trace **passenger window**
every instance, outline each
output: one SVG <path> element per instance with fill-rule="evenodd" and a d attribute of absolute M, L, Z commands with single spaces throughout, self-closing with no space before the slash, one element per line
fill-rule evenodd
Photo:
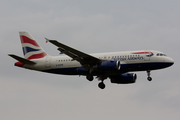
<path fill-rule="evenodd" d="M 159 53 L 156 55 L 159 56 Z"/>

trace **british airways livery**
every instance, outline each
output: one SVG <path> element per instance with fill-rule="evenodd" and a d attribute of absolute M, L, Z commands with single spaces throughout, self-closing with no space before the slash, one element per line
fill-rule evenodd
<path fill-rule="evenodd" d="M 18 62 L 15 63 L 15 66 L 38 71 L 57 74 L 70 75 L 81 75 L 86 77 L 89 81 L 93 81 L 94 77 L 101 81 L 98 85 L 101 90 L 105 88 L 104 80 L 108 78 L 110 79 L 111 83 L 122 84 L 136 83 L 137 74 L 128 72 L 141 71 L 147 71 L 147 78 L 150 82 L 152 79 L 150 76 L 150 71 L 154 70 L 161 69 L 168 67 L 174 64 L 173 58 L 168 57 L 163 53 L 158 51 L 152 50 L 144 50 L 132 51 L 120 52 L 102 53 L 88 54 L 75 49 L 59 42 L 55 40 L 50 40 L 45 38 L 47 42 L 54 44 L 60 52 L 60 54 L 65 54 L 68 56 L 51 56 L 46 53 L 38 44 L 32 36 L 28 32 L 22 31 L 24 32 L 19 32 L 23 51 L 24 55 L 24 58 L 18 56 L 13 54 L 8 55 L 17 60 Z"/>

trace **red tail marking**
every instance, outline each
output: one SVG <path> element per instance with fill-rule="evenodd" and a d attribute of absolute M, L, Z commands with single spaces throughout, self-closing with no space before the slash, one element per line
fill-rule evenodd
<path fill-rule="evenodd" d="M 28 60 L 33 59 L 37 59 L 42 58 L 47 55 L 44 51 L 43 53 L 37 54 L 35 54 L 27 58 Z"/>
<path fill-rule="evenodd" d="M 24 63 L 18 62 L 17 63 L 16 61 L 15 66 L 21 67 L 24 66 Z"/>
<path fill-rule="evenodd" d="M 34 45 L 35 46 L 40 47 L 37 43 L 37 42 L 27 37 L 22 35 L 21 37 L 20 35 L 21 43 L 29 43 Z"/>

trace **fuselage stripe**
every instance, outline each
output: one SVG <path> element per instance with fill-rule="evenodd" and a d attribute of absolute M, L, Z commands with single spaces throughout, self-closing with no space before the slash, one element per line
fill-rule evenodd
<path fill-rule="evenodd" d="M 134 54 L 154 54 L 151 52 L 134 52 L 136 53 L 131 53 Z"/>

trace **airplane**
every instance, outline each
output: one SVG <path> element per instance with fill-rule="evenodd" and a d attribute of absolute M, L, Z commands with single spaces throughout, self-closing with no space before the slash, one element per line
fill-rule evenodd
<path fill-rule="evenodd" d="M 55 56 L 51 56 L 46 53 L 29 33 L 25 31 L 21 31 L 23 32 L 19 32 L 21 42 L 24 55 L 24 58 L 18 56 L 13 54 L 7 54 L 11 57 L 19 61 L 15 63 L 15 66 L 32 70 L 56 74 L 69 75 L 73 75 L 86 76 L 86 80 L 92 81 L 96 77 L 100 82 L 98 85 L 99 88 L 104 89 L 105 87 L 104 80 L 108 78 L 110 79 L 111 83 L 122 84 L 126 84 L 135 83 L 137 78 L 136 73 L 130 73 L 128 72 L 143 71 L 147 71 L 147 78 L 150 82 L 152 79 L 149 73 L 153 70 L 161 69 L 166 68 L 174 64 L 174 60 L 172 58 L 168 57 L 163 53 L 158 51 L 152 50 L 141 50 L 133 51 L 117 52 L 101 53 L 89 54 L 85 53 L 54 40 L 52 40 L 45 38 L 47 43 L 49 42 L 56 46 L 58 51 L 60 51 L 60 54 L 64 54 L 66 55 Z"/>

